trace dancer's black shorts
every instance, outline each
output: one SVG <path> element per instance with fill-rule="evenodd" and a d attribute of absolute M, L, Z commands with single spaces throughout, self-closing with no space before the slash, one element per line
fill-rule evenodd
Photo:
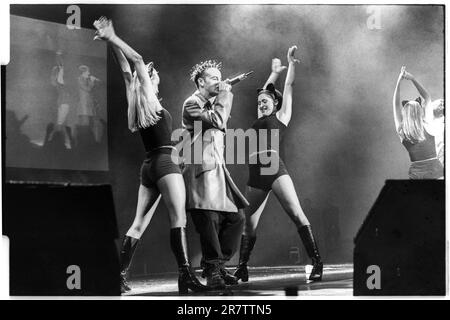
<path fill-rule="evenodd" d="M 278 161 L 278 169 L 276 173 L 267 175 L 262 173 L 261 168 L 267 168 L 271 167 L 272 163 L 267 164 L 263 164 L 258 160 L 256 164 L 249 164 L 249 178 L 247 184 L 248 186 L 266 191 L 271 191 L 273 182 L 279 177 L 283 175 L 287 175 L 289 174 L 283 161 L 280 157 L 275 158 L 277 159 L 273 159 L 273 161 Z"/>
<path fill-rule="evenodd" d="M 169 174 L 176 173 L 181 174 L 180 166 L 172 161 L 172 149 L 168 148 L 164 148 L 157 151 L 158 152 L 150 153 L 144 161 L 141 167 L 140 174 L 141 184 L 148 188 L 156 187 L 156 182 L 161 178 Z"/>

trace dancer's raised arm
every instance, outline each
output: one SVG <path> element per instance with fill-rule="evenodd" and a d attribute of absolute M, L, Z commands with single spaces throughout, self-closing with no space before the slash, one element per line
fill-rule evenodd
<path fill-rule="evenodd" d="M 156 94 L 152 88 L 152 85 L 147 65 L 144 62 L 143 57 L 116 35 L 111 21 L 104 17 L 101 18 L 93 23 L 97 30 L 96 34 L 94 39 L 101 39 L 107 41 L 115 47 L 115 52 L 122 70 L 123 74 L 130 73 L 131 75 L 131 70 L 126 59 L 132 61 L 139 80 L 147 97 L 151 100 L 158 100 Z"/>
<path fill-rule="evenodd" d="M 410 80 L 416 88 L 424 100 L 422 104 L 424 108 L 425 112 L 425 120 L 428 124 L 432 122 L 434 117 L 433 113 L 433 109 L 431 105 L 431 96 L 429 93 L 414 76 L 410 73 L 406 71 L 405 71 L 403 75 L 403 79 Z"/>
<path fill-rule="evenodd" d="M 115 52 L 122 70 L 127 88 L 128 112 L 128 117 L 129 129 L 134 132 L 140 129 L 146 128 L 156 123 L 160 118 L 157 112 L 163 110 L 157 95 L 158 93 L 159 78 L 158 74 L 153 67 L 153 63 L 145 64 L 141 55 L 138 53 L 116 35 L 111 21 L 103 17 L 93 23 L 97 30 L 94 39 L 99 39 L 107 41 L 115 48 Z M 130 60 L 134 64 L 135 72 L 131 76 L 131 71 L 126 59 Z"/>
<path fill-rule="evenodd" d="M 275 59 L 272 59 L 272 70 L 270 75 L 263 87 L 265 89 L 266 89 L 268 84 L 270 83 L 275 84 L 279 76 L 279 74 L 287 68 L 286 66 L 282 66 L 281 61 L 281 60 L 277 58 L 273 58 Z"/>
<path fill-rule="evenodd" d="M 402 66 L 400 73 L 398 77 L 394 92 L 393 101 L 393 112 L 396 132 L 399 133 L 401 120 L 402 119 L 401 110 L 402 107 L 400 97 L 400 85 L 404 75 L 405 71 L 405 66 Z"/>
<path fill-rule="evenodd" d="M 271 84 L 275 85 L 275 84 L 279 77 L 280 73 L 286 69 L 288 68 L 286 66 L 282 66 L 281 61 L 281 60 L 277 58 L 273 58 L 272 61 L 271 73 L 268 78 L 263 87 L 261 88 L 266 89 L 268 85 Z M 258 107 L 258 117 L 259 119 L 262 115 L 261 111 Z"/>
<path fill-rule="evenodd" d="M 113 48 L 114 56 L 116 57 L 117 61 L 121 68 L 124 79 L 129 82 L 131 81 L 132 75 L 131 68 L 128 62 L 128 61 L 123 53 L 118 47 L 113 45 L 112 48 Z"/>
<path fill-rule="evenodd" d="M 120 67 L 122 72 L 122 74 L 127 85 L 131 82 L 132 77 L 132 73 L 131 68 L 128 62 L 128 61 L 123 53 L 117 46 L 113 45 L 112 46 L 114 56 Z"/>
<path fill-rule="evenodd" d="M 289 48 L 287 56 L 288 63 L 288 67 L 283 94 L 283 102 L 281 107 L 278 113 L 278 119 L 282 122 L 287 126 L 290 121 L 292 113 L 292 85 L 294 81 L 295 77 L 295 64 L 300 62 L 295 57 L 295 51 L 297 48 L 297 46 L 293 46 Z"/>
<path fill-rule="evenodd" d="M 127 85 L 129 85 L 131 81 L 132 77 L 132 73 L 131 68 L 124 54 L 121 49 L 117 46 L 113 44 L 112 48 L 116 59 L 121 68 L 124 79 Z M 103 17 L 98 20 L 94 22 L 94 25 L 97 29 L 94 39 L 95 40 L 101 39 L 107 41 L 115 34 L 112 24 L 107 22 L 104 17 Z"/>

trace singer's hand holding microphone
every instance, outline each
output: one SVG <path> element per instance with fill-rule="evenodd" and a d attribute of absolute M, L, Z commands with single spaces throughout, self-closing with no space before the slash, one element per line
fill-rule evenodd
<path fill-rule="evenodd" d="M 96 77 L 92 75 L 90 75 L 89 78 L 92 82 L 96 81 L 100 82 L 101 80 Z"/>
<path fill-rule="evenodd" d="M 223 81 L 219 82 L 219 91 L 231 91 L 231 86 L 227 81 L 226 79 L 225 81 Z"/>

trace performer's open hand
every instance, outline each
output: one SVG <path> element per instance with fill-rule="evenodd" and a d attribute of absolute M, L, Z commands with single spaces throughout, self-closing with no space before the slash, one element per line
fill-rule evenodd
<path fill-rule="evenodd" d="M 402 80 L 404 79 L 404 75 L 406 71 L 406 66 L 402 66 L 401 69 L 399 76 L 399 79 Z"/>
<path fill-rule="evenodd" d="M 287 57 L 288 63 L 298 63 L 301 61 L 297 59 L 295 57 L 295 51 L 298 49 L 297 46 L 293 46 L 288 49 Z"/>
<path fill-rule="evenodd" d="M 272 59 L 272 72 L 275 73 L 280 73 L 286 69 L 288 68 L 286 66 L 282 66 L 281 61 L 281 60 L 277 58 L 273 58 L 275 59 Z"/>
<path fill-rule="evenodd" d="M 221 81 L 220 83 L 219 81 L 219 91 L 231 91 L 232 86 L 225 81 Z"/>
<path fill-rule="evenodd" d="M 110 40 L 115 34 L 113 26 L 112 21 L 103 16 L 102 17 L 95 21 L 93 24 L 96 29 L 94 40 Z"/>

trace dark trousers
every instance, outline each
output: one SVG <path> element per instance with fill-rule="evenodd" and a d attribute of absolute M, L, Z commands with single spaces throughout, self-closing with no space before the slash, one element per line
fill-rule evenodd
<path fill-rule="evenodd" d="M 203 262 L 206 269 L 224 264 L 231 259 L 235 252 L 243 230 L 245 220 L 245 216 L 241 211 L 234 213 L 195 209 L 189 211 L 196 229 L 200 236 L 203 258 Z"/>

